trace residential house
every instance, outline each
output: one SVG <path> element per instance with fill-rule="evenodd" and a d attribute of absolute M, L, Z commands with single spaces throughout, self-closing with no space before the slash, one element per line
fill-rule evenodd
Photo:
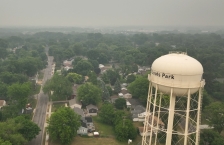
<path fill-rule="evenodd" d="M 125 88 L 129 85 L 126 83 L 122 83 L 121 86 L 123 88 Z"/>
<path fill-rule="evenodd" d="M 74 107 L 82 109 L 80 108 L 82 108 L 82 104 L 77 100 L 77 97 L 74 97 L 74 99 L 69 100 L 69 104 L 70 108 L 72 108 L 73 110 Z"/>
<path fill-rule="evenodd" d="M 63 65 L 66 66 L 72 66 L 72 63 L 74 59 L 70 59 L 72 60 L 67 60 L 63 61 Z"/>
<path fill-rule="evenodd" d="M 88 130 L 87 125 L 82 119 L 81 121 L 81 125 L 77 131 L 77 134 L 80 135 L 87 135 L 88 134 Z"/>
<path fill-rule="evenodd" d="M 144 127 L 138 127 L 139 133 L 142 137 L 144 133 Z M 145 133 L 146 136 L 150 136 L 151 132 L 151 128 L 150 125 L 147 129 L 147 131 Z"/>
<path fill-rule="evenodd" d="M 93 123 L 92 117 L 88 116 L 90 117 L 82 117 L 81 120 L 86 124 L 88 131 L 88 132 L 92 132 L 95 131 L 95 127 Z"/>
<path fill-rule="evenodd" d="M 131 109 L 134 109 L 136 106 L 141 105 L 141 104 L 138 99 L 131 98 L 127 98 L 126 101 L 128 101 L 131 105 Z"/>
<path fill-rule="evenodd" d="M 64 70 L 68 71 L 69 70 L 74 68 L 71 66 L 66 66 L 65 65 Z"/>
<path fill-rule="evenodd" d="M 138 105 L 133 108 L 135 109 L 131 111 L 132 116 L 132 120 L 135 121 L 142 121 L 146 120 L 144 119 L 145 117 L 141 115 L 138 115 L 145 112 L 146 111 L 145 107 L 141 106 L 143 105 Z"/>
<path fill-rule="evenodd" d="M 131 108 L 131 106 L 130 102 L 126 100 L 126 104 L 127 108 Z"/>
<path fill-rule="evenodd" d="M 0 109 L 4 106 L 6 106 L 6 101 L 4 100 L 0 100 Z"/>
<path fill-rule="evenodd" d="M 98 110 L 97 106 L 91 104 L 87 106 L 86 107 L 88 117 L 89 116 L 96 116 L 98 112 Z"/>
<path fill-rule="evenodd" d="M 154 116 L 153 126 L 157 126 L 158 123 L 158 127 L 162 129 L 164 129 L 165 125 L 162 121 L 161 119 L 160 119 L 156 116 Z M 150 114 L 149 118 L 148 123 L 152 125 L 153 116 Z M 144 122 L 143 123 L 144 125 Z"/>
<path fill-rule="evenodd" d="M 82 109 L 78 107 L 74 107 L 74 112 L 82 117 L 86 116 L 84 114 L 84 113 L 83 109 Z"/>
<path fill-rule="evenodd" d="M 116 101 L 119 97 L 116 95 L 114 95 L 110 97 L 111 99 L 111 103 L 115 103 L 115 99 Z"/>
<path fill-rule="evenodd" d="M 126 88 L 122 88 L 120 93 L 122 93 L 122 97 L 126 99 L 131 98 L 132 98 L 132 96 L 128 91 Z"/>

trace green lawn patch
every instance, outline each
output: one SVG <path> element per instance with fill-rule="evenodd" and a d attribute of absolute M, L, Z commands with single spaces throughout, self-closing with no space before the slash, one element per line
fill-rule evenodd
<path fill-rule="evenodd" d="M 52 110 L 50 111 L 55 112 L 58 108 L 62 107 L 65 107 L 65 103 L 64 102 L 62 103 L 53 103 L 52 108 Z"/>
<path fill-rule="evenodd" d="M 100 135 L 100 136 L 109 137 L 115 137 L 114 130 L 113 131 L 113 126 L 108 125 L 101 122 L 99 116 L 95 116 L 91 118 L 93 118 L 93 121 L 97 132 L 98 131 Z"/>

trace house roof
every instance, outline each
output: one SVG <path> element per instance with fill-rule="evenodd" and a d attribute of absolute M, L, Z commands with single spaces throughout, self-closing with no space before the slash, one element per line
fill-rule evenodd
<path fill-rule="evenodd" d="M 6 100 L 0 100 L 0 106 L 4 106 L 3 105 L 5 101 Z"/>
<path fill-rule="evenodd" d="M 143 133 L 144 129 L 144 127 L 138 127 L 139 132 L 142 133 Z M 151 131 L 151 127 L 149 125 L 148 127 L 148 131 Z"/>
<path fill-rule="evenodd" d="M 70 100 L 69 101 L 69 106 L 71 106 L 75 104 L 76 104 L 76 99 L 72 99 Z"/>
<path fill-rule="evenodd" d="M 126 99 L 131 103 L 132 108 L 136 107 L 137 105 L 141 105 L 141 103 L 136 99 L 130 98 Z"/>
<path fill-rule="evenodd" d="M 87 124 L 82 120 L 81 121 L 81 126 L 87 128 Z"/>
<path fill-rule="evenodd" d="M 158 119 L 158 117 L 157 116 L 154 116 L 154 122 L 153 123 L 155 125 L 157 124 L 157 121 L 159 125 L 166 125 L 164 124 L 161 119 Z M 149 121 L 151 123 L 152 120 L 152 115 L 149 116 Z M 159 121 L 159 122 L 158 121 Z"/>
<path fill-rule="evenodd" d="M 145 107 L 142 106 L 142 105 L 138 105 L 134 107 L 134 110 L 139 110 L 144 112 L 146 110 Z"/>
<path fill-rule="evenodd" d="M 131 111 L 132 115 L 132 118 L 138 118 L 138 114 L 145 112 L 145 108 L 141 105 L 137 105 L 134 109 L 135 110 Z"/>
<path fill-rule="evenodd" d="M 91 117 L 84 117 L 80 118 L 85 122 L 88 123 L 92 123 L 93 121 Z"/>
<path fill-rule="evenodd" d="M 128 90 L 123 89 L 122 91 L 121 89 L 121 93 L 124 95 L 128 93 Z"/>
<path fill-rule="evenodd" d="M 83 110 L 77 107 L 74 107 L 74 112 L 81 116 L 84 116 L 84 114 Z"/>
<path fill-rule="evenodd" d="M 114 99 L 117 98 L 115 99 L 119 98 L 117 95 L 113 95 L 112 97 L 111 95 L 111 99 Z"/>
<path fill-rule="evenodd" d="M 98 110 L 97 106 L 91 104 L 87 106 L 86 107 L 87 110 L 92 109 L 97 109 Z"/>

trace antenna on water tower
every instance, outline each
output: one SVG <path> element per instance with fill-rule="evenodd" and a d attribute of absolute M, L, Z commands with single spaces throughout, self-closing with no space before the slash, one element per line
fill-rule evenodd
<path fill-rule="evenodd" d="M 147 75 L 150 82 L 149 87 L 148 97 L 146 109 L 146 115 L 144 123 L 144 127 L 142 141 L 142 145 L 198 145 L 200 138 L 200 128 L 199 130 L 201 112 L 202 94 L 203 88 L 206 80 L 202 79 L 203 69 L 202 65 L 195 59 L 189 56 L 188 56 L 186 52 L 171 52 L 168 54 L 160 57 L 155 60 L 152 65 L 151 70 L 151 74 Z"/>

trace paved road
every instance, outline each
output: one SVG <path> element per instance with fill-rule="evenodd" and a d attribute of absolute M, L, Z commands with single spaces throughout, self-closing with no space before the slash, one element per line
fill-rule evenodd
<path fill-rule="evenodd" d="M 44 131 L 44 126 L 46 114 L 47 105 L 48 101 L 48 96 L 43 93 L 42 89 L 41 87 L 40 93 L 38 95 L 38 99 L 36 109 L 34 116 L 33 121 L 34 122 L 39 126 L 41 130 L 38 136 L 29 143 L 29 145 L 41 145 L 42 143 Z M 52 56 L 48 56 L 48 63 L 47 67 L 44 71 L 44 75 L 42 83 L 42 87 L 46 81 L 47 80 L 51 78 L 52 66 L 53 58 Z"/>

